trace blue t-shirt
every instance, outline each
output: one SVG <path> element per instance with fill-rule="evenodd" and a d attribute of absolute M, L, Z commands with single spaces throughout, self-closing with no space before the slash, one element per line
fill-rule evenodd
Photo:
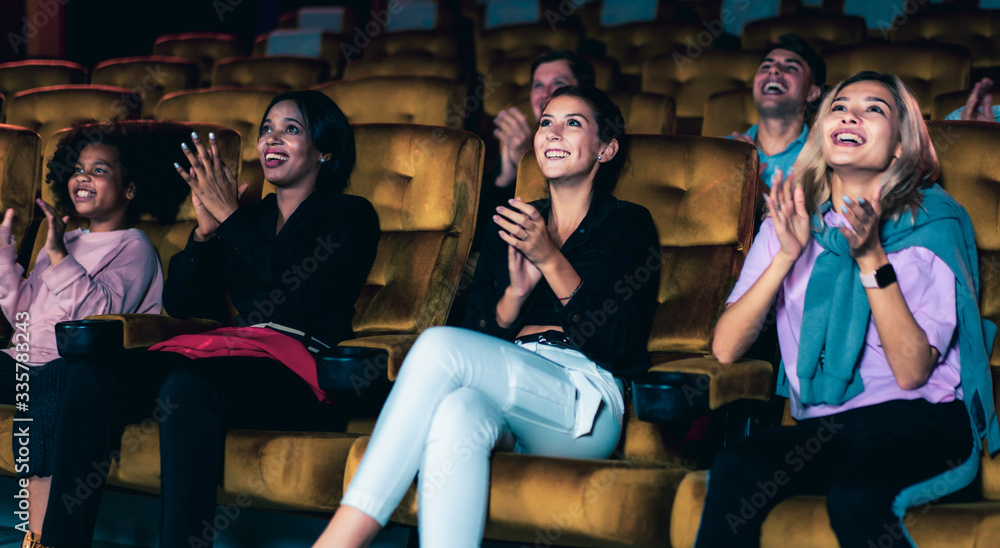
<path fill-rule="evenodd" d="M 808 126 L 803 124 L 802 130 L 799 136 L 786 147 L 786 149 L 772 156 L 766 155 L 763 151 L 758 148 L 760 162 L 767 163 L 767 167 L 761 177 L 761 181 L 769 187 L 773 176 L 776 170 L 780 169 L 786 176 L 794 164 L 807 139 L 808 133 Z M 757 137 L 758 126 L 755 124 L 748 129 L 745 135 L 753 139 Z"/>
<path fill-rule="evenodd" d="M 965 108 L 964 106 L 958 109 L 957 109 L 949 114 L 944 118 L 947 120 L 961 120 L 961 114 Z M 1000 123 L 1000 105 L 992 105 L 992 111 L 993 115 L 996 122 Z"/>

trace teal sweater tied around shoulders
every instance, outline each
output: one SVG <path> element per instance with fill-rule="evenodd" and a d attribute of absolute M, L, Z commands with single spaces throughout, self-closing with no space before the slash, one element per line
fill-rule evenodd
<path fill-rule="evenodd" d="M 823 227 L 812 235 L 824 249 L 817 258 L 807 286 L 798 357 L 797 373 L 800 383 L 800 402 L 805 405 L 841 405 L 864 390 L 859 364 L 869 322 L 870 306 L 859 276 L 859 267 L 851 256 L 848 242 L 836 227 L 824 225 L 823 216 L 832 206 L 828 201 L 812 216 L 813 227 Z M 981 449 L 981 438 L 986 435 L 991 453 L 1000 450 L 1000 431 L 994 406 L 991 375 L 988 361 L 997 329 L 993 323 L 980 317 L 978 306 L 979 284 L 978 262 L 972 223 L 965 209 L 937 184 L 921 191 L 924 199 L 916 214 L 909 212 L 883 222 L 880 233 L 883 248 L 889 253 L 915 246 L 928 249 L 947 264 L 956 278 L 957 334 L 959 339 L 961 383 L 965 404 L 976 432 L 976 446 Z M 782 367 L 779 377 L 779 394 L 788 396 L 787 378 Z"/>

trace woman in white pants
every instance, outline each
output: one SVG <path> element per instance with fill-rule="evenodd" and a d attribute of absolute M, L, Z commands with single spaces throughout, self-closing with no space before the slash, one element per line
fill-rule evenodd
<path fill-rule="evenodd" d="M 426 330 L 411 349 L 379 418 L 365 456 L 333 519 L 315 547 L 366 547 L 390 517 L 416 475 L 418 479 L 420 544 L 425 548 L 459 548 L 480 546 L 485 524 L 489 484 L 489 456 L 495 450 L 574 458 L 602 458 L 610 455 L 618 444 L 624 411 L 623 388 L 625 380 L 648 369 L 649 361 L 645 349 L 656 301 L 660 262 L 659 240 L 649 212 L 641 206 L 618 200 L 610 195 L 628 155 L 621 111 L 601 92 L 591 87 L 573 86 L 557 91 L 544 109 L 534 141 L 536 158 L 549 183 L 550 198 L 526 204 L 516 197 L 493 217 L 497 230 L 489 230 L 469 298 L 465 329 L 441 327 Z"/>

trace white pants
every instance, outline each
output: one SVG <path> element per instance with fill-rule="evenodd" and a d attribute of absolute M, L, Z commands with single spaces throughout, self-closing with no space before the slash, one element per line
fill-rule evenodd
<path fill-rule="evenodd" d="M 385 526 L 418 471 L 419 539 L 423 548 L 460 548 L 480 546 L 485 525 L 489 484 L 489 458 L 493 449 L 558 457 L 603 458 L 611 454 L 619 441 L 624 407 L 619 386 L 613 378 L 577 351 L 532 343 L 533 351 L 494 337 L 459 328 L 439 327 L 426 330 L 410 350 L 388 399 L 380 415 L 364 457 L 341 503 L 359 509 Z M 589 368 L 587 378 L 604 395 L 586 435 L 577 435 L 579 422 L 576 418 L 579 376 L 570 373 Z"/>

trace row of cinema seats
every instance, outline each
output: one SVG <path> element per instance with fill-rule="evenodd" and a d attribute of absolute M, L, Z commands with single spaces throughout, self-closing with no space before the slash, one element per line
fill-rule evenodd
<path fill-rule="evenodd" d="M 705 474 L 682 451 L 683 426 L 691 417 L 708 412 L 739 430 L 753 423 L 734 410 L 748 401 L 773 398 L 772 369 L 766 362 L 749 361 L 723 366 L 708 357 L 710 335 L 722 304 L 751 244 L 758 158 L 754 147 L 738 141 L 692 137 L 643 135 L 635 137 L 632 168 L 618 186 L 617 196 L 649 207 L 660 235 L 660 249 L 652 249 L 648 271 L 635 276 L 659 276 L 658 308 L 648 346 L 654 357 L 654 371 L 634 383 L 635 408 L 630 410 L 619 449 L 607 460 L 576 460 L 505 454 L 493 457 L 487 538 L 545 545 L 600 547 L 691 547 L 705 494 Z M 348 191 L 369 198 L 378 212 L 383 233 L 377 258 L 358 304 L 353 326 L 358 338 L 342 344 L 386 350 L 355 382 L 358 387 L 383 378 L 394 379 L 408 349 L 422 329 L 443 323 L 452 303 L 473 230 L 483 158 L 483 141 L 468 132 L 414 125 L 355 125 L 359 158 Z M 251 500 L 257 508 L 324 514 L 334 511 L 364 452 L 375 414 L 363 411 L 352 418 L 342 431 L 317 433 L 234 430 L 227 433 L 224 479 L 218 501 Z M 1000 167 L 991 151 L 1000 137 L 1000 126 L 982 123 L 932 122 L 931 132 L 941 160 L 943 185 L 967 207 L 975 225 L 982 284 L 981 309 L 985 317 L 1000 321 L 1000 238 L 994 228 L 1000 220 Z M 922 507 L 909 529 L 920 546 L 993 546 L 1000 535 L 1000 459 L 982 458 L 981 495 L 976 502 Z M 799 497 L 779 505 L 765 523 L 762 546 L 836 547 L 821 497 Z M 121 458 L 111 472 L 110 485 L 152 494 L 159 492 L 158 436 L 153 421 L 126 427 Z M 207 330 L 212 324 L 159 317 L 114 316 L 125 323 L 125 346 L 143 346 L 185 330 Z M 10 172 L 37 164 L 38 136 L 4 127 L 3 199 Z M 165 267 L 195 222 L 187 206 L 176 224 L 165 226 L 145 221 L 140 226 L 157 246 Z M 694 404 L 666 418 L 649 404 L 664 393 L 662 379 L 678 373 L 691 375 Z M 537 165 L 526 158 L 519 168 L 517 193 L 529 200 L 543 196 L 545 185 Z M 13 407 L 0 405 L 0 470 L 12 476 L 14 464 L 11 443 Z M 393 516 L 396 523 L 416 524 L 416 497 L 413 488 Z M 225 135 L 223 157 L 228 163 L 238 159 L 240 146 L 231 132 Z M 1000 349 L 991 356 L 995 382 L 1000 382 Z M 16 147 L 36 153 L 29 161 L 8 153 Z"/>

